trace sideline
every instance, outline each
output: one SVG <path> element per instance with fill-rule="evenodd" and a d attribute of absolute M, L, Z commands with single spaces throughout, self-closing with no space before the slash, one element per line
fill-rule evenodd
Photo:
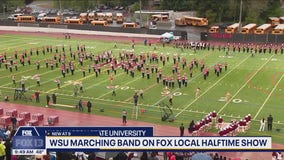
<path fill-rule="evenodd" d="M 141 38 L 156 38 L 158 39 L 162 36 L 158 35 L 142 34 L 127 33 L 115 32 L 96 31 L 82 30 L 67 29 L 53 28 L 32 27 L 14 26 L 0 26 L 0 31 L 17 31 L 34 32 L 53 33 L 65 33 L 78 34 L 91 35 L 106 36 L 110 36 L 127 37 L 131 37 L 136 38 L 134 37 Z"/>

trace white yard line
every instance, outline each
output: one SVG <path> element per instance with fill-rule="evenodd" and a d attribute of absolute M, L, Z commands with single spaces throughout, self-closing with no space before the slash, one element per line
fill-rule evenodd
<path fill-rule="evenodd" d="M 234 99 L 243 88 L 255 77 L 255 74 L 256 76 L 258 72 L 269 62 L 274 55 L 274 53 L 262 66 L 258 68 L 258 70 L 245 82 L 247 83 L 244 83 L 242 87 L 240 87 L 238 91 L 230 98 L 233 99 Z M 226 102 L 225 105 L 216 113 L 218 114 L 226 108 L 224 107 L 227 107 L 230 102 L 231 101 Z"/>
<path fill-rule="evenodd" d="M 54 68 L 56 69 L 45 72 L 41 74 L 39 72 L 39 74 L 42 78 L 42 75 L 48 74 L 48 73 L 59 70 L 59 68 Z M 7 83 L 1 86 L 0 87 L 3 87 L 14 84 L 12 83 Z M 55 79 L 50 79 L 50 80 L 42 82 L 41 83 L 41 84 L 45 84 L 46 83 L 54 80 Z M 32 85 L 27 88 L 30 88 L 38 85 Z M 19 80 L 17 81 L 15 82 L 18 83 L 21 81 Z M 58 78 L 62 76 L 57 76 L 59 77 L 55 77 Z M 20 75 L 22 73 L 20 72 L 19 72 Z M 36 82 L 36 79 L 33 80 Z M 18 72 L 16 73 L 17 74 L 19 73 Z"/>
<path fill-rule="evenodd" d="M 232 72 L 235 71 L 236 67 L 237 68 L 243 63 L 250 57 L 251 57 L 250 55 L 242 61 L 231 70 L 227 73 L 221 78 L 208 88 L 203 92 L 202 93 L 199 97 L 196 98 L 184 108 L 178 113 L 176 114 L 176 118 L 177 117 L 182 113 L 185 111 L 194 103 L 202 96 L 206 94 L 209 90 L 215 86 L 228 75 Z"/>
<path fill-rule="evenodd" d="M 274 87 L 269 94 L 260 108 L 254 117 L 253 120 L 255 120 L 265 105 L 275 90 L 283 78 L 284 76 L 284 74 L 282 74 L 281 78 L 280 78 Z"/>

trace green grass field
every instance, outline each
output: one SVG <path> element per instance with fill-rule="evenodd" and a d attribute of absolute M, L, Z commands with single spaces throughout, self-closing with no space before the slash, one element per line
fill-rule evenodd
<path fill-rule="evenodd" d="M 194 68 L 193 73 L 193 77 L 189 78 L 187 87 L 178 88 L 175 80 L 175 88 L 169 91 L 174 94 L 172 110 L 175 117 L 175 122 L 161 121 L 161 111 L 159 105 L 161 102 L 168 104 L 169 97 L 161 94 L 165 88 L 162 83 L 156 84 L 156 73 L 151 74 L 151 79 L 142 78 L 140 72 L 136 70 L 134 78 L 126 74 L 122 69 L 118 69 L 113 82 L 116 87 L 117 96 L 112 96 L 112 89 L 108 89 L 110 82 L 106 70 L 107 67 L 102 67 L 102 72 L 97 78 L 92 69 L 91 73 L 86 72 L 86 77 L 82 77 L 82 71 L 77 58 L 75 62 L 76 71 L 75 75 L 67 74 L 66 78 L 62 78 L 60 65 L 53 70 L 45 67 L 45 59 L 52 59 L 56 49 L 53 49 L 53 53 L 42 54 L 41 48 L 48 45 L 59 46 L 59 50 L 62 51 L 61 46 L 65 44 L 67 59 L 70 59 L 69 52 L 69 46 L 71 45 L 74 52 L 77 48 L 77 44 L 81 45 L 85 44 L 87 53 L 92 52 L 96 55 L 108 50 L 112 50 L 115 57 L 118 57 L 118 53 L 122 50 L 131 50 L 131 43 L 117 43 L 117 48 L 114 48 L 114 43 L 110 42 L 89 40 L 75 39 L 66 40 L 57 38 L 14 35 L 0 35 L 1 46 L 0 50 L 1 54 L 7 52 L 9 56 L 14 56 L 14 51 L 18 49 L 19 57 L 26 48 L 28 56 L 31 48 L 40 48 L 38 57 L 34 51 L 31 57 L 32 64 L 23 66 L 18 62 L 18 72 L 13 68 L 12 74 L 2 63 L 0 78 L 0 89 L 2 97 L 9 94 L 12 102 L 39 106 L 44 107 L 46 103 L 45 96 L 53 93 L 57 93 L 57 103 L 65 105 L 75 106 L 78 102 L 80 98 L 86 101 L 91 100 L 93 104 L 93 114 L 117 117 L 121 117 L 121 111 L 125 108 L 130 115 L 129 118 L 135 120 L 135 116 L 131 118 L 131 113 L 134 111 L 133 96 L 136 90 L 144 89 L 144 99 L 139 98 L 139 111 L 146 109 L 145 113 L 139 113 L 138 120 L 161 124 L 177 126 L 183 123 L 187 126 L 191 120 L 197 121 L 202 119 L 205 115 L 214 110 L 223 117 L 225 121 L 229 122 L 233 119 L 240 120 L 250 113 L 252 116 L 252 121 L 251 128 L 245 133 L 240 135 L 253 136 L 273 136 L 273 142 L 284 144 L 284 138 L 283 134 L 284 126 L 284 105 L 283 101 L 284 97 L 284 82 L 283 78 L 284 74 L 284 55 L 266 54 L 258 54 L 254 57 L 246 53 L 230 53 L 229 56 L 225 56 L 225 52 L 216 50 L 199 50 L 195 54 L 193 50 L 184 50 L 167 47 L 157 46 L 156 50 L 157 54 L 164 53 L 169 53 L 170 61 L 163 67 L 160 61 L 158 65 L 163 70 L 163 74 L 172 75 L 173 55 L 175 53 L 179 54 L 181 58 L 185 57 L 188 62 L 195 58 L 200 61 L 204 59 L 206 66 L 210 67 L 210 74 L 207 80 L 204 80 L 199 68 Z M 15 88 L 20 88 L 20 77 L 26 76 L 26 87 L 30 89 L 25 94 L 28 98 L 38 89 L 41 93 L 41 103 L 18 100 L 14 101 L 13 98 Z M 260 119 L 265 118 L 271 113 L 274 119 L 273 132 L 259 132 Z M 213 66 L 218 63 L 223 63 L 228 62 L 228 71 L 223 71 L 219 78 L 214 73 Z M 142 52 L 154 52 L 155 45 L 145 47 L 142 43 L 135 46 L 135 53 L 139 54 Z M 82 81 L 85 92 L 79 93 L 79 97 L 74 97 L 74 82 Z M 41 87 L 37 86 L 36 81 L 37 80 L 30 78 L 37 74 L 41 74 Z M 227 92 L 230 92 L 233 100 L 228 103 L 223 100 Z M 195 93 L 197 87 L 201 88 L 201 93 L 199 97 L 195 99 Z M 57 84 L 53 81 L 58 78 L 61 80 L 61 89 L 57 89 Z M 41 60 L 41 69 L 37 71 L 35 63 L 37 60 Z M 16 74 L 17 85 L 13 85 L 11 75 Z M 78 109 L 58 106 L 56 108 L 75 111 Z M 182 70 L 180 61 L 181 74 L 187 73 L 189 76 L 189 69 Z M 94 63 L 89 60 L 84 60 L 84 66 Z M 276 127 L 281 130 L 279 132 L 275 131 Z M 217 130 L 213 129 L 211 131 L 217 133 Z M 104 112 L 99 111 L 104 108 Z"/>

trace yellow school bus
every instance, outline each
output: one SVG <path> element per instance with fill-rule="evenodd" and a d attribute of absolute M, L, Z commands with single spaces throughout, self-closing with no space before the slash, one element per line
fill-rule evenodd
<path fill-rule="evenodd" d="M 95 18 L 95 13 L 94 12 L 90 12 L 90 14 L 89 12 L 87 18 L 88 16 L 87 20 L 88 18 L 88 22 L 93 22 L 91 21 L 95 20 L 96 16 Z"/>
<path fill-rule="evenodd" d="M 239 23 L 235 23 L 229 26 L 225 29 L 225 33 L 231 33 L 229 34 L 233 33 L 236 33 L 237 32 L 239 27 Z"/>
<path fill-rule="evenodd" d="M 80 20 L 84 21 L 82 22 L 85 23 L 88 21 L 88 14 L 86 13 L 80 13 L 79 18 L 80 16 Z"/>
<path fill-rule="evenodd" d="M 184 16 L 185 22 L 188 24 L 186 25 L 199 26 L 208 26 L 208 19 L 206 18 L 193 17 L 189 16 Z"/>
<path fill-rule="evenodd" d="M 58 15 L 58 17 L 45 17 L 42 19 L 42 23 L 50 23 L 57 24 L 61 23 L 61 19 Z"/>
<path fill-rule="evenodd" d="M 113 14 L 109 12 L 110 13 L 106 13 L 105 15 L 105 19 L 108 23 L 112 23 L 113 21 Z"/>
<path fill-rule="evenodd" d="M 95 20 L 90 23 L 94 26 L 108 26 L 108 22 L 106 21 L 99 21 Z"/>
<path fill-rule="evenodd" d="M 97 20 L 99 21 L 103 21 L 105 16 L 105 14 L 103 13 L 97 13 Z"/>
<path fill-rule="evenodd" d="M 264 24 L 260 26 L 255 29 L 254 33 L 257 34 L 265 34 L 269 32 L 272 28 L 272 25 L 270 24 Z"/>
<path fill-rule="evenodd" d="M 124 22 L 122 25 L 123 28 L 137 28 L 137 24 L 133 22 L 128 23 Z"/>
<path fill-rule="evenodd" d="M 123 23 L 123 14 L 121 13 L 116 13 L 116 23 Z"/>
<path fill-rule="evenodd" d="M 175 21 L 175 25 L 178 26 L 185 26 L 188 24 L 186 23 L 184 18 L 176 18 Z"/>
<path fill-rule="evenodd" d="M 284 34 L 284 24 L 280 24 L 278 25 L 272 30 L 272 34 Z"/>
<path fill-rule="evenodd" d="M 257 26 L 255 23 L 252 23 L 248 24 L 242 27 L 241 32 L 243 34 L 249 34 L 254 33 L 254 31 Z"/>
<path fill-rule="evenodd" d="M 219 33 L 220 27 L 218 26 L 211 26 L 209 30 L 209 33 Z"/>
<path fill-rule="evenodd" d="M 82 25 L 83 23 L 84 22 L 80 19 L 66 19 L 65 22 L 67 24 L 77 24 Z"/>
<path fill-rule="evenodd" d="M 269 22 L 272 26 L 273 27 L 274 27 L 280 23 L 280 19 L 277 17 L 269 17 L 268 20 L 268 24 Z"/>
<path fill-rule="evenodd" d="M 157 21 L 155 22 L 160 21 L 169 21 L 169 16 L 167 15 L 157 14 L 155 15 L 151 15 L 151 21 Z"/>
<path fill-rule="evenodd" d="M 279 20 L 280 24 L 284 24 L 284 17 L 279 17 L 280 22 Z"/>
<path fill-rule="evenodd" d="M 33 23 L 37 22 L 36 21 L 36 18 L 33 16 L 18 16 L 16 20 L 14 21 L 18 22 Z"/>

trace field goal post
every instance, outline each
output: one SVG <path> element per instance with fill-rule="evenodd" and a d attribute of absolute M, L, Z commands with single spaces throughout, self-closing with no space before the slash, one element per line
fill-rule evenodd
<path fill-rule="evenodd" d="M 139 108 L 138 104 L 136 107 L 134 104 L 132 114 L 132 118 L 134 118 L 134 115 L 136 120 L 138 119 Z"/>

